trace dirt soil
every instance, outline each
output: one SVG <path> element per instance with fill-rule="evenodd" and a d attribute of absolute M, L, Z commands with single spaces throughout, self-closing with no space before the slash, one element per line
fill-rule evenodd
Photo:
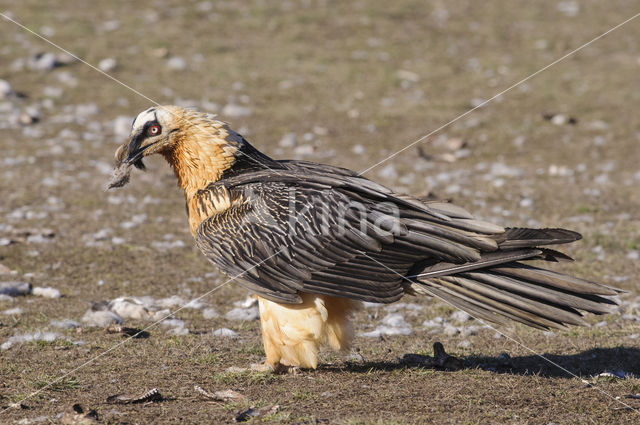
<path fill-rule="evenodd" d="M 32 285 L 24 296 L 0 295 L 0 423 L 229 423 L 235 420 L 284 424 L 563 423 L 640 424 L 640 113 L 640 17 L 367 172 L 366 176 L 400 191 L 452 199 L 483 219 L 511 226 L 567 227 L 583 233 L 584 239 L 564 249 L 576 262 L 558 266 L 563 271 L 625 289 L 618 314 L 585 317 L 594 326 L 543 332 L 516 325 L 495 331 L 427 297 L 407 297 L 400 306 L 366 305 L 355 318 L 357 336 L 352 354 L 323 353 L 319 369 L 283 375 L 246 370 L 263 358 L 258 322 L 245 290 L 233 282 L 218 288 L 188 308 L 176 309 L 228 281 L 198 252 L 187 227 L 183 196 L 163 159 L 150 159 L 146 173 L 136 171 L 126 188 L 104 193 L 116 147 L 125 141 L 133 117 L 154 103 L 189 105 L 216 113 L 266 153 L 276 158 L 302 158 L 363 171 L 640 11 L 637 1 L 595 1 L 351 1 L 62 1 L 49 6 L 34 0 L 2 0 L 0 11 L 123 82 L 117 83 L 7 20 L 0 18 L 0 78 L 12 86 L 0 85 L 0 282 L 25 282 Z M 436 340 L 462 361 L 462 367 L 449 370 L 401 361 L 406 354 L 431 355 Z M 110 312 L 108 301 L 136 296 L 139 315 Z M 145 329 L 159 313 L 174 314 L 139 338 L 127 339 L 127 328 Z M 211 392 L 234 389 L 230 399 L 214 402 L 193 387 Z M 92 306 L 106 322 L 122 319 L 122 325 L 98 326 Z M 161 395 L 136 400 L 155 387 Z"/>

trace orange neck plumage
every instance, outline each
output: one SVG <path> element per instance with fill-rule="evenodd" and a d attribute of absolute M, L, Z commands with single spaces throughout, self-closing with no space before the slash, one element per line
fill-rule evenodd
<path fill-rule="evenodd" d="M 237 148 L 226 141 L 227 133 L 224 127 L 216 128 L 216 133 L 207 133 L 206 129 L 202 130 L 194 127 L 189 131 L 180 135 L 179 139 L 175 141 L 174 146 L 163 154 L 165 158 L 173 169 L 178 181 L 178 186 L 184 190 L 187 198 L 192 197 L 197 191 L 205 188 L 208 184 L 219 180 L 225 170 L 229 169 L 235 161 L 235 155 Z"/>
<path fill-rule="evenodd" d="M 195 230 L 202 220 L 214 213 L 223 211 L 231 205 L 227 202 L 220 202 L 220 205 L 212 205 L 208 208 L 202 209 L 202 203 L 198 204 L 197 195 L 198 191 L 204 189 L 210 184 L 220 179 L 225 170 L 229 169 L 235 162 L 236 147 L 226 142 L 227 133 L 224 127 L 219 127 L 215 133 L 198 134 L 198 130 L 183 134 L 170 150 L 162 153 L 173 169 L 178 181 L 178 186 L 184 189 L 191 231 L 195 234 Z"/>

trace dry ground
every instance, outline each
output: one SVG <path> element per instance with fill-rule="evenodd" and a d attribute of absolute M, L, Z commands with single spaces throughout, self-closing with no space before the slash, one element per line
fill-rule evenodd
<path fill-rule="evenodd" d="M 584 240 L 566 249 L 577 260 L 563 269 L 628 290 L 622 314 L 587 319 L 598 326 L 545 333 L 516 326 L 502 330 L 521 345 L 469 321 L 446 333 L 423 326 L 424 319 L 449 318 L 453 309 L 426 298 L 407 299 L 423 310 L 400 309 L 412 334 L 355 339 L 358 356 L 346 358 L 327 353 L 319 370 L 284 376 L 232 371 L 262 359 L 258 322 L 203 318 L 201 309 L 184 309 L 175 314 L 190 332 L 177 336 L 163 326 L 149 329 L 150 337 L 130 340 L 22 403 L 25 407 L 0 412 L 0 423 L 54 421 L 74 404 L 97 411 L 100 423 L 228 423 L 242 408 L 280 405 L 278 412 L 252 420 L 285 423 L 403 424 L 416 423 L 640 423 L 640 400 L 624 397 L 640 392 L 640 379 L 593 378 L 607 369 L 640 376 L 639 256 L 640 246 L 640 19 L 630 23 L 448 127 L 421 145 L 424 152 L 456 154 L 454 162 L 425 160 L 415 146 L 368 172 L 367 176 L 399 190 L 451 198 L 483 218 L 511 225 L 564 226 L 583 232 Z M 60 1 L 51 6 L 38 1 L 2 0 L 0 10 L 95 65 L 107 57 L 117 61 L 111 74 L 155 101 L 190 105 L 216 112 L 271 156 L 303 158 L 363 170 L 639 11 L 635 1 L 394 1 L 137 1 Z M 0 344 L 15 336 L 41 331 L 58 332 L 62 339 L 16 344 L 0 352 L 0 408 L 6 407 L 123 341 L 123 335 L 88 326 L 64 330 L 52 327 L 51 320 L 80 320 L 93 302 L 129 296 L 194 298 L 224 282 L 193 245 L 184 216 L 183 200 L 165 163 L 149 160 L 149 172 L 134 174 L 130 185 L 114 194 L 102 192 L 114 151 L 132 118 L 151 102 L 78 62 L 44 70 L 32 69 L 34 54 L 59 51 L 4 19 L 0 25 L 0 76 L 22 95 L 0 99 L 0 263 L 14 273 L 0 275 L 0 281 L 20 280 L 62 291 L 57 300 L 32 295 L 0 300 Z M 464 362 L 464 369 L 455 372 L 404 366 L 397 359 L 408 353 L 429 354 L 436 339 Z M 231 283 L 202 300 L 223 314 L 248 294 Z M 165 398 L 162 402 L 124 405 L 107 403 L 107 396 L 120 393 L 138 395 L 156 386 Z M 359 332 L 372 331 L 389 312 L 381 306 L 364 308 L 355 321 Z M 213 402 L 198 397 L 194 384 L 209 390 L 233 389 L 248 397 L 241 401 Z M 572 373 L 595 383 L 591 387 L 538 357 L 525 347 L 544 355 Z M 239 340 L 213 336 L 211 330 L 225 327 L 239 333 Z M 446 142 L 460 138 L 468 144 L 462 149 L 446 153 Z M 21 111 L 39 116 L 32 125 L 18 122 Z M 53 230 L 53 238 L 37 236 L 43 227 Z M 149 322 L 127 320 L 126 326 L 145 327 Z M 497 357 L 505 351 L 512 357 L 506 364 Z M 544 114 L 561 114 L 550 121 Z"/>

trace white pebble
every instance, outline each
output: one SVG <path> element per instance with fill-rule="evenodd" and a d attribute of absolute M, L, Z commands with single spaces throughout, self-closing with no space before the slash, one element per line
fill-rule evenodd
<path fill-rule="evenodd" d="M 388 165 L 379 170 L 377 174 L 381 178 L 387 180 L 393 180 L 397 178 L 398 177 L 398 173 L 395 168 L 396 167 L 392 164 L 388 164 Z"/>
<path fill-rule="evenodd" d="M 280 147 L 289 148 L 295 147 L 297 143 L 297 137 L 296 133 L 291 132 L 286 134 L 282 137 L 282 139 L 278 143 Z"/>
<path fill-rule="evenodd" d="M 215 308 L 207 308 L 202 311 L 203 318 L 209 320 L 209 319 L 213 319 L 219 317 L 219 313 L 217 312 Z"/>
<path fill-rule="evenodd" d="M 456 345 L 460 348 L 467 348 L 471 347 L 471 342 L 468 340 L 462 340 Z"/>
<path fill-rule="evenodd" d="M 98 64 L 98 68 L 103 71 L 105 72 L 109 72 L 115 69 L 117 65 L 117 61 L 113 58 L 106 58 L 101 60 Z"/>
<path fill-rule="evenodd" d="M 13 94 L 13 90 L 10 84 L 6 80 L 0 79 L 0 99 L 3 99 L 8 97 Z"/>
<path fill-rule="evenodd" d="M 259 308 L 255 306 L 250 308 L 235 308 L 229 311 L 225 315 L 226 320 L 240 321 L 248 321 L 257 320 L 259 317 Z"/>
<path fill-rule="evenodd" d="M 190 331 L 186 328 L 182 327 L 176 327 L 168 331 L 169 334 L 177 335 L 181 336 L 183 335 L 187 335 L 189 332 Z"/>
<path fill-rule="evenodd" d="M 61 335 L 57 333 L 51 332 L 45 332 L 38 330 L 34 332 L 29 334 L 15 335 L 11 337 L 4 343 L 0 347 L 1 350 L 6 350 L 12 347 L 13 345 L 27 342 L 44 341 L 48 342 L 52 342 L 61 337 Z"/>
<path fill-rule="evenodd" d="M 122 319 L 115 314 L 109 311 L 98 311 L 88 310 L 82 318 L 81 321 L 85 323 L 90 326 L 101 327 L 106 327 L 112 324 L 121 324 L 123 323 Z"/>
<path fill-rule="evenodd" d="M 402 314 L 389 314 L 381 320 L 381 324 L 393 327 L 406 327 L 410 326 L 405 320 Z"/>
<path fill-rule="evenodd" d="M 457 334 L 458 332 L 459 334 L 459 329 L 456 327 L 452 325 L 449 324 L 444 327 L 443 332 L 445 335 L 452 336 Z"/>
<path fill-rule="evenodd" d="M 80 327 L 80 323 L 70 319 L 64 319 L 62 320 L 51 320 L 50 325 L 58 328 L 65 329 L 72 329 Z"/>
<path fill-rule="evenodd" d="M 472 317 L 466 312 L 459 310 L 451 314 L 450 319 L 456 322 L 463 323 L 461 322 L 466 322 L 472 319 Z"/>
<path fill-rule="evenodd" d="M 352 147 L 352 152 L 358 155 L 361 155 L 365 153 L 365 147 L 359 144 L 357 144 Z"/>
<path fill-rule="evenodd" d="M 148 320 L 151 316 L 148 310 L 140 301 L 133 298 L 126 298 L 122 297 L 112 300 L 109 304 L 109 310 L 124 319 L 144 320 Z"/>
<path fill-rule="evenodd" d="M 182 320 L 178 319 L 166 319 L 159 323 L 160 324 L 167 327 L 172 327 L 183 328 L 185 323 Z"/>
<path fill-rule="evenodd" d="M 19 315 L 23 313 L 23 312 L 22 308 L 16 307 L 17 308 L 13 308 L 2 311 L 2 314 L 7 315 Z"/>
<path fill-rule="evenodd" d="M 47 298 L 59 298 L 62 296 L 61 292 L 57 289 L 50 287 L 36 287 L 32 290 L 33 295 L 39 296 Z"/>
<path fill-rule="evenodd" d="M 37 55 L 29 61 L 29 67 L 34 70 L 40 70 L 44 71 L 53 69 L 56 65 L 57 61 L 55 55 L 52 53 L 44 53 Z"/>
<path fill-rule="evenodd" d="M 252 115 L 252 109 L 248 107 L 235 104 L 231 103 L 224 106 L 222 110 L 222 115 L 228 117 L 234 118 L 247 117 Z"/>
<path fill-rule="evenodd" d="M 239 334 L 236 332 L 230 329 L 226 328 L 221 328 L 214 330 L 212 333 L 213 336 L 221 337 L 234 338 L 238 338 Z"/>
<path fill-rule="evenodd" d="M 306 145 L 302 145 L 295 147 L 293 151 L 295 155 L 302 156 L 311 155 L 313 154 L 315 149 L 314 149 L 313 145 L 309 144 L 304 144 Z"/>
<path fill-rule="evenodd" d="M 187 64 L 185 60 L 183 58 L 179 57 L 172 57 L 168 60 L 167 64 L 168 68 L 172 70 L 181 71 L 186 69 L 187 68 Z"/>
<path fill-rule="evenodd" d="M 395 327 L 383 326 L 379 326 L 372 331 L 368 332 L 360 333 L 359 336 L 370 338 L 378 338 L 382 336 L 407 335 L 411 335 L 412 331 L 410 327 Z"/>

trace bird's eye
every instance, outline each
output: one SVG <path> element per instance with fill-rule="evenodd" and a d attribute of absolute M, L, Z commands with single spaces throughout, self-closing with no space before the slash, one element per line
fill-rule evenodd
<path fill-rule="evenodd" d="M 153 125 L 148 128 L 147 133 L 150 136 L 154 136 L 160 134 L 161 130 L 160 126 L 158 125 Z"/>

